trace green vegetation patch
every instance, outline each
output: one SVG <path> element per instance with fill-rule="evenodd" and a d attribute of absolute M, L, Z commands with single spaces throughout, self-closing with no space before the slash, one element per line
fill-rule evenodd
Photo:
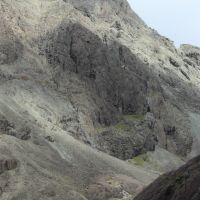
<path fill-rule="evenodd" d="M 117 124 L 113 127 L 119 130 L 121 130 L 125 131 L 129 130 L 130 127 L 126 124 L 123 122 L 121 122 Z"/>
<path fill-rule="evenodd" d="M 106 132 L 110 130 L 111 127 L 99 127 L 95 129 L 98 131 L 96 132 L 101 133 Z"/>
<path fill-rule="evenodd" d="M 122 121 L 114 125 L 107 127 L 102 127 L 96 128 L 97 132 L 100 133 L 111 131 L 113 130 L 114 131 L 118 131 L 118 132 L 120 131 L 121 132 L 130 130 L 130 126 L 124 122 Z"/>
<path fill-rule="evenodd" d="M 129 163 L 133 165 L 137 165 L 143 167 L 147 167 L 149 169 L 155 170 L 159 172 L 161 171 L 160 167 L 156 162 L 151 160 L 148 156 L 147 154 L 142 154 L 138 156 L 137 156 L 132 159 L 128 160 Z"/>
<path fill-rule="evenodd" d="M 54 194 L 53 196 L 52 194 L 51 200 L 56 200 L 56 194 Z"/>
<path fill-rule="evenodd" d="M 109 200 L 119 200 L 121 199 L 115 198 L 109 198 Z"/>
<path fill-rule="evenodd" d="M 123 115 L 123 119 L 118 123 L 117 124 L 106 127 L 100 127 L 96 128 L 97 132 L 100 133 L 108 131 L 112 129 L 118 130 L 121 131 L 130 131 L 131 127 L 131 125 L 127 122 L 134 121 L 141 121 L 145 120 L 145 115 L 141 114 L 131 114 L 129 115 Z"/>
<path fill-rule="evenodd" d="M 137 120 L 141 121 L 145 119 L 145 115 L 141 114 L 132 114 L 130 115 L 124 115 L 124 118 L 128 120 Z"/>
<path fill-rule="evenodd" d="M 140 166 L 144 166 L 144 163 L 148 161 L 148 156 L 146 154 L 142 154 L 142 155 L 137 156 L 132 159 L 131 158 L 128 162 L 131 164 L 137 165 Z"/>

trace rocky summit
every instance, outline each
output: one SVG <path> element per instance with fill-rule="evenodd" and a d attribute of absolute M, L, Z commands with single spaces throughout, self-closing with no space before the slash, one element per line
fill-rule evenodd
<path fill-rule="evenodd" d="M 0 200 L 133 200 L 146 186 L 148 188 L 135 199 L 182 200 L 185 186 L 189 191 L 184 199 L 199 200 L 199 158 L 195 159 L 177 171 L 169 172 L 176 169 L 200 154 L 200 48 L 184 44 L 178 50 L 171 40 L 160 35 L 154 30 L 148 27 L 131 9 L 126 0 L 0 0 Z M 157 177 L 166 172 L 171 174 L 162 176 L 154 183 L 148 187 Z M 188 184 L 183 182 L 187 173 Z M 148 195 L 156 193 L 155 198 Z"/>

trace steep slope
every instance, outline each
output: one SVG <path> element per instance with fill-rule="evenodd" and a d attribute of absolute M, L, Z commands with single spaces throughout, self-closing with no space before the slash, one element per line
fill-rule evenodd
<path fill-rule="evenodd" d="M 21 0 L 17 1 L 3 0 L 0 3 L 0 142 L 1 153 L 0 164 L 0 175 L 1 199 L 5 200 L 60 199 L 70 199 L 107 200 L 111 198 L 128 199 L 134 196 L 158 176 L 157 170 L 162 172 L 181 165 L 187 157 L 196 156 L 198 145 L 192 140 L 197 131 L 190 126 L 198 123 L 198 117 L 194 121 L 191 115 L 199 111 L 199 57 L 187 52 L 194 51 L 200 51 L 196 48 L 184 46 L 178 51 L 171 42 L 146 26 L 144 22 L 131 10 L 126 0 L 121 1 L 117 0 L 89 0 Z M 142 154 L 147 155 L 149 159 L 158 160 L 158 168 L 153 165 L 150 171 L 137 164 L 132 166 L 123 160 L 131 159 Z M 163 157 L 170 158 L 168 163 L 168 159 L 163 161 Z"/>
<path fill-rule="evenodd" d="M 196 200 L 200 199 L 200 157 L 197 157 L 176 171 L 171 172 L 162 176 L 159 178 L 148 187 L 139 195 L 134 199 L 136 200 L 168 200 L 166 199 L 175 200 Z"/>

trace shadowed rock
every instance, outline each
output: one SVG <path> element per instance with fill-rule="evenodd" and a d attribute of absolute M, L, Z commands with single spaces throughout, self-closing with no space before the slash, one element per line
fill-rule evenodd
<path fill-rule="evenodd" d="M 0 174 L 6 171 L 15 169 L 17 166 L 17 160 L 13 159 L 0 159 Z"/>
<path fill-rule="evenodd" d="M 185 165 L 179 169 L 177 170 L 164 175 L 159 178 L 143 191 L 134 199 L 137 200 L 189 200 L 199 200 L 200 198 L 200 156 L 199 156 L 194 159 L 190 161 Z"/>

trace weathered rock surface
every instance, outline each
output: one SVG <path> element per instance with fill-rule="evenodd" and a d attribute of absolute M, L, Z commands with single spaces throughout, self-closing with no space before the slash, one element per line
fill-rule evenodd
<path fill-rule="evenodd" d="M 0 174 L 8 170 L 11 170 L 16 168 L 17 166 L 17 161 L 14 159 L 1 159 L 0 162 Z"/>
<path fill-rule="evenodd" d="M 170 163 L 172 168 L 182 164 L 187 158 L 195 156 L 198 151 L 198 142 L 193 142 L 198 132 L 193 127 L 194 121 L 188 113 L 198 113 L 200 108 L 199 97 L 199 48 L 184 45 L 178 50 L 170 40 L 159 35 L 156 31 L 149 28 L 130 8 L 126 0 L 33 0 L 1 0 L 0 5 L 0 153 L 6 158 L 16 158 L 19 164 L 16 170 L 6 171 L 1 174 L 1 200 L 25 200 L 74 199 L 89 199 L 87 200 L 118 198 L 132 198 L 148 184 L 158 176 L 157 169 L 150 170 L 121 161 L 145 154 L 153 154 L 152 159 L 158 159 L 158 166 L 164 155 L 173 157 L 161 167 L 165 172 Z M 154 150 L 161 149 L 159 154 Z M 198 118 L 194 124 L 198 124 Z"/>
<path fill-rule="evenodd" d="M 176 171 L 171 172 L 162 176 L 159 178 L 143 191 L 134 199 L 137 200 L 164 200 L 168 199 L 173 200 L 196 200 L 200 199 L 200 157 L 198 157 L 190 161 L 185 165 Z"/>

